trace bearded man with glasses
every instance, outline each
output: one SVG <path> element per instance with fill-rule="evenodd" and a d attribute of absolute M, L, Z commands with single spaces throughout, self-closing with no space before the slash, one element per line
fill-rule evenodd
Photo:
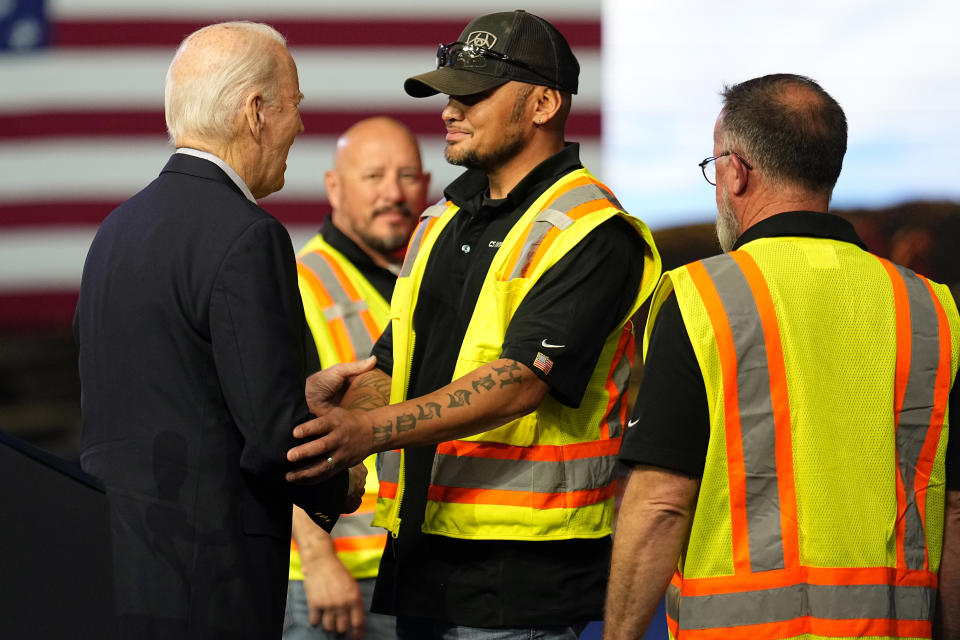
<path fill-rule="evenodd" d="M 699 165 L 715 191 L 722 254 L 667 272 L 652 299 L 645 341 L 644 376 L 620 459 L 633 467 L 619 516 L 607 602 L 606 639 L 641 638 L 664 591 L 671 638 L 960 638 L 960 448 L 948 425 L 960 409 L 956 379 L 960 354 L 960 314 L 948 288 L 867 252 L 850 223 L 827 212 L 846 149 L 847 123 L 841 106 L 814 81 L 801 76 L 777 73 L 725 88 L 724 105 L 715 125 L 713 155 Z"/>

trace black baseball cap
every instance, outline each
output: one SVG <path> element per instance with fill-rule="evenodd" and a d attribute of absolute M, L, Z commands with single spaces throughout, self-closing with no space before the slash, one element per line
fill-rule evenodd
<path fill-rule="evenodd" d="M 438 69 L 408 78 L 404 83 L 404 90 L 412 97 L 426 97 L 441 93 L 458 96 L 470 95 L 488 90 L 512 80 L 545 86 L 576 94 L 578 87 L 579 64 L 562 34 L 545 19 L 522 10 L 494 13 L 476 18 L 467 25 L 456 42 L 438 47 Z"/>

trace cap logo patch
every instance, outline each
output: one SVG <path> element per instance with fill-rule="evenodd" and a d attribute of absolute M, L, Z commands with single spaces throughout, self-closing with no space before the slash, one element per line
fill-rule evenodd
<path fill-rule="evenodd" d="M 466 44 L 471 44 L 489 49 L 491 49 L 495 44 L 498 38 L 493 34 L 486 31 L 473 31 L 468 36 L 466 40 Z"/>

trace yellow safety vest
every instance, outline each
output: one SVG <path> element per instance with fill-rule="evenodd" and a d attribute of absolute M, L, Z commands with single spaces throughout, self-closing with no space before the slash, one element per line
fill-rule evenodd
<path fill-rule="evenodd" d="M 673 291 L 705 382 L 711 426 L 706 462 L 689 542 L 667 593 L 668 627 L 672 638 L 697 640 L 727 638 L 930 638 L 942 544 L 949 393 L 958 369 L 960 318 L 948 289 L 844 242 L 813 237 L 759 238 L 728 254 L 696 262 L 666 274 L 654 295 L 645 341 L 646 348 L 658 310 Z"/>
<path fill-rule="evenodd" d="M 389 319 L 389 304 L 352 264 L 318 234 L 299 252 L 297 264 L 299 284 L 306 317 L 324 367 L 341 362 L 347 362 L 366 357 Z M 376 577 L 386 538 L 386 533 L 371 528 L 378 487 L 375 465 L 376 456 L 372 455 L 364 461 L 368 471 L 366 487 L 360 508 L 354 513 L 341 516 L 331 533 L 338 557 L 356 579 Z M 295 543 L 291 541 L 289 580 L 303 580 L 300 556 Z"/>
<path fill-rule="evenodd" d="M 500 357 L 506 329 L 523 298 L 545 272 L 602 222 L 618 214 L 632 224 L 645 243 L 643 282 L 630 309 L 607 338 L 578 410 L 569 408 L 548 396 L 534 413 L 484 433 L 439 444 L 432 469 L 423 532 L 465 539 L 535 540 L 602 537 L 609 534 L 613 505 L 612 473 L 623 430 L 626 408 L 624 400 L 632 364 L 634 340 L 631 317 L 652 291 L 660 273 L 660 259 L 649 231 L 642 221 L 624 213 L 613 195 L 584 168 L 562 177 L 531 205 L 506 236 L 494 257 L 482 287 L 460 349 L 452 381 Z M 391 403 L 406 400 L 415 337 L 412 320 L 423 275 L 437 237 L 460 209 L 449 203 L 428 208 L 415 232 L 394 293 L 391 312 L 394 350 Z M 394 451 L 381 455 L 381 489 L 374 522 L 397 534 L 403 487 L 403 453 Z"/>

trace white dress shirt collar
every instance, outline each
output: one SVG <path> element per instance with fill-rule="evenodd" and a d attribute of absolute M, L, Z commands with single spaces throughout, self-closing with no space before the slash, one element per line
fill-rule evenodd
<path fill-rule="evenodd" d="M 251 192 L 243 180 L 236 171 L 219 157 L 211 153 L 193 148 L 184 147 L 176 148 L 176 153 L 180 153 L 207 160 L 214 163 L 224 171 L 227 175 L 237 186 L 249 201 L 256 203 L 256 200 Z"/>

